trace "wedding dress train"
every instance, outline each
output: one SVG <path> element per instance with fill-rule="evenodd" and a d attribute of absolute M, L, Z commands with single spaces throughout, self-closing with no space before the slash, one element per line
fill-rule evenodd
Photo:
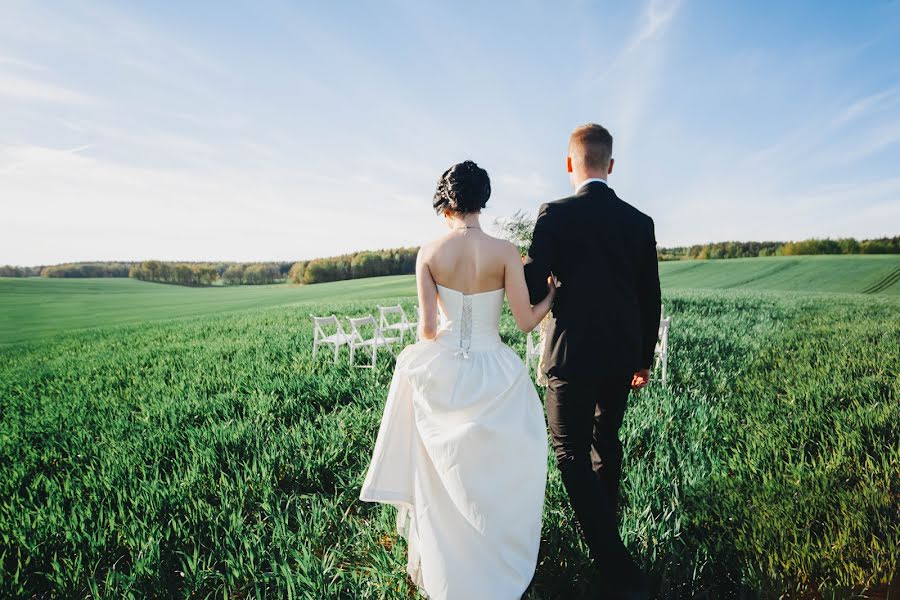
<path fill-rule="evenodd" d="M 519 356 L 499 339 L 499 321 L 504 299 L 504 289 L 469 295 L 438 284 L 440 323 L 437 337 L 407 346 L 398 356 L 369 468 L 360 495 L 361 500 L 397 505 L 397 528 L 408 544 L 407 572 L 423 594 L 434 600 L 519 600 L 532 578 L 538 555 L 547 468 L 547 439 L 544 412 L 527 369 Z"/>

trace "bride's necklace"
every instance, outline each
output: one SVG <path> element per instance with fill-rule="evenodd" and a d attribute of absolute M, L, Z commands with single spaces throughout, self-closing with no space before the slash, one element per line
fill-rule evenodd
<path fill-rule="evenodd" d="M 478 229 L 480 230 L 482 228 L 475 226 L 466 226 L 462 227 L 453 227 L 450 229 L 455 230 L 461 230 L 474 229 Z"/>

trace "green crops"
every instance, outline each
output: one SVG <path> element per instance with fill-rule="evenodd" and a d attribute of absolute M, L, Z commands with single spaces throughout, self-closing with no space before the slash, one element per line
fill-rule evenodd
<path fill-rule="evenodd" d="M 290 304 L 70 332 L 0 349 L 0 597 L 198 598 L 411 598 L 413 593 L 405 577 L 405 547 L 393 530 L 394 509 L 356 500 L 380 420 L 393 362 L 383 353 L 377 370 L 349 369 L 346 348 L 335 366 L 326 350 L 312 360 L 309 313 L 353 315 L 374 311 L 376 282 L 349 282 L 336 293 Z M 622 432 L 626 450 L 622 530 L 629 547 L 651 575 L 654 594 L 661 598 L 773 597 L 818 592 L 826 598 L 887 583 L 900 553 L 900 300 L 891 296 L 784 292 L 667 290 L 663 301 L 672 317 L 669 389 L 649 388 L 632 397 Z M 584 598 L 589 588 L 586 549 L 572 531 L 572 515 L 555 466 L 551 466 L 540 560 L 531 598 Z M 521 354 L 525 340 L 506 313 L 501 332 Z M 414 300 L 407 295 L 395 299 L 410 309 Z M 352 285 L 370 286 L 355 297 Z"/>

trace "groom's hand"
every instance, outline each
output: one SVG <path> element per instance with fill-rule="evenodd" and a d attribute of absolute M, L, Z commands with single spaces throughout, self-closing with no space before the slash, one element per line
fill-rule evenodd
<path fill-rule="evenodd" d="M 645 387 L 649 383 L 650 379 L 650 369 L 642 369 L 633 375 L 633 378 L 631 384 L 631 389 L 636 390 Z"/>

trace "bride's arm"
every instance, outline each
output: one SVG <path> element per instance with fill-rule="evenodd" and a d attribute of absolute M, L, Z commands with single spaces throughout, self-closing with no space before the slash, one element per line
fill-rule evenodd
<path fill-rule="evenodd" d="M 518 327 L 524 332 L 529 332 L 535 328 L 549 311 L 552 305 L 556 290 L 555 286 L 548 281 L 548 294 L 537 304 L 532 306 L 530 303 L 529 294 L 524 274 L 524 269 L 517 247 L 511 244 L 506 249 L 505 264 L 505 283 L 506 293 L 510 308 Z"/>
<path fill-rule="evenodd" d="M 437 288 L 426 261 L 427 251 L 423 245 L 418 252 L 416 262 L 416 273 L 417 291 L 420 310 L 418 328 L 419 339 L 435 339 L 437 332 Z"/>

